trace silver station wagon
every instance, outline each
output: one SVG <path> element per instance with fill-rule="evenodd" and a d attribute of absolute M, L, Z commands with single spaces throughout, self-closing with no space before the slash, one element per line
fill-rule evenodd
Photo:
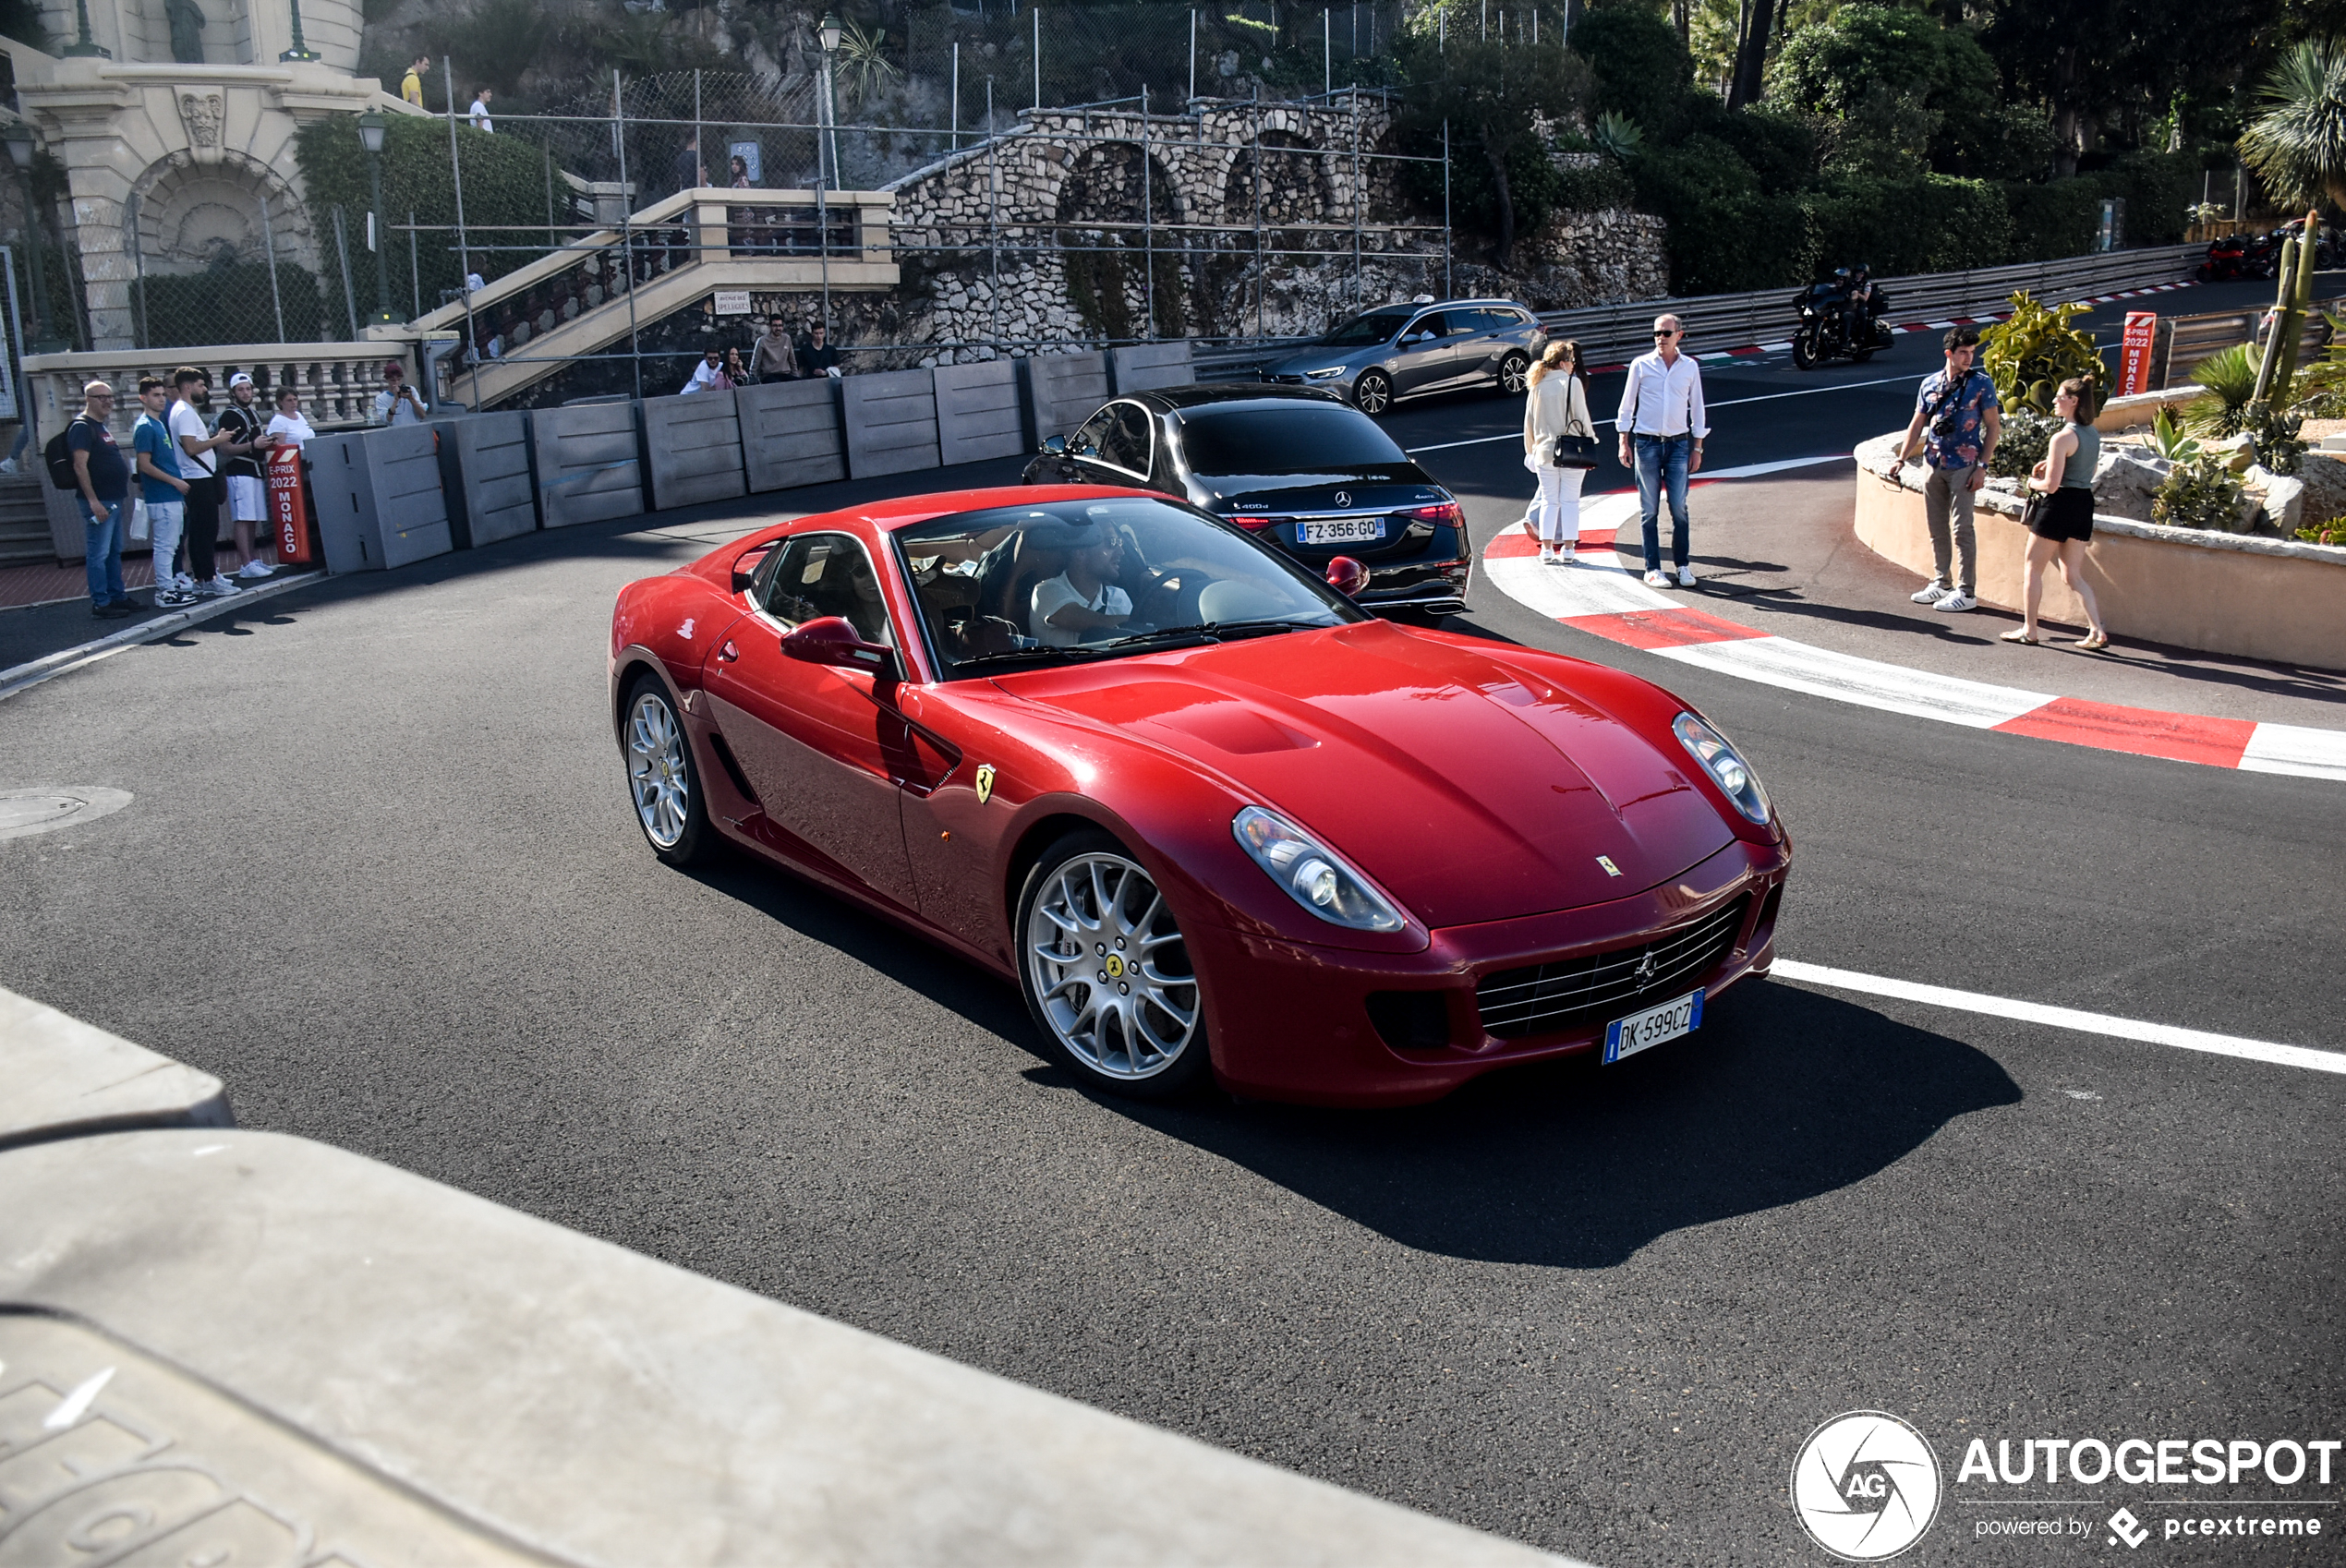
<path fill-rule="evenodd" d="M 1385 413 L 1398 398 L 1469 387 L 1493 386 L 1510 393 L 1522 393 L 1539 324 L 1528 306 L 1502 299 L 1468 299 L 1385 307 L 1350 318 L 1319 339 L 1264 368 L 1264 380 L 1333 392 L 1372 416 Z"/>

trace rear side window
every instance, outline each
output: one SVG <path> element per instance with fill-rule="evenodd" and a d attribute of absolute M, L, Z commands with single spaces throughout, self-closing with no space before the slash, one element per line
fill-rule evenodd
<path fill-rule="evenodd" d="M 1106 428 L 1099 443 L 1098 455 L 1106 462 L 1143 476 L 1149 472 L 1154 441 L 1153 420 L 1146 411 L 1136 404 L 1119 402 L 1102 412 L 1109 417 Z"/>
<path fill-rule="evenodd" d="M 1197 475 L 1242 476 L 1372 468 L 1406 464 L 1408 456 L 1375 423 L 1356 410 L 1330 404 L 1263 404 L 1196 411 L 1182 416 L 1182 444 L 1191 470 Z"/>

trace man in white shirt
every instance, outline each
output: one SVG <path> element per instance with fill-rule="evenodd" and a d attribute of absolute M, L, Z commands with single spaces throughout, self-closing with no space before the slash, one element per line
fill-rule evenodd
<path fill-rule="evenodd" d="M 427 406 L 417 391 L 404 382 L 404 368 L 399 361 L 386 361 L 382 368 L 386 388 L 373 398 L 373 421 L 378 425 L 398 426 L 421 422 L 426 417 Z"/>
<path fill-rule="evenodd" d="M 1616 421 L 1620 462 L 1637 474 L 1641 507 L 1646 584 L 1661 588 L 1671 582 L 1663 573 L 1659 539 L 1660 496 L 1666 486 L 1673 522 L 1673 557 L 1678 585 L 1692 587 L 1698 581 L 1689 565 L 1689 527 L 1687 501 L 1688 475 L 1699 470 L 1708 428 L 1699 368 L 1693 359 L 1680 352 L 1684 331 L 1677 316 L 1665 314 L 1654 320 L 1655 351 L 1632 362 Z"/>
<path fill-rule="evenodd" d="M 680 391 L 679 395 L 687 395 L 713 389 L 721 385 L 724 380 L 720 349 L 711 346 L 706 352 L 703 361 L 695 366 L 686 383 Z"/>
<path fill-rule="evenodd" d="M 215 597 L 236 592 L 236 585 L 218 572 L 215 553 L 218 533 L 218 505 L 221 499 L 216 448 L 235 442 L 234 433 L 214 435 L 193 401 L 208 388 L 208 375 L 195 367 L 182 367 L 174 373 L 175 397 L 165 418 L 166 428 L 180 449 L 180 476 L 190 484 L 184 502 L 185 528 L 183 538 L 196 595 Z"/>
<path fill-rule="evenodd" d="M 1073 549 L 1066 572 L 1036 585 L 1031 597 L 1030 628 L 1038 641 L 1049 646 L 1070 647 L 1091 640 L 1094 633 L 1119 629 L 1133 611 L 1128 594 L 1110 581 L 1121 567 L 1122 540 L 1113 530 L 1094 525 L 1098 537 L 1087 539 Z"/>
<path fill-rule="evenodd" d="M 486 134 L 493 134 L 493 127 L 489 106 L 493 95 L 492 90 L 484 84 L 478 90 L 477 95 L 468 111 L 469 118 L 472 127 Z"/>

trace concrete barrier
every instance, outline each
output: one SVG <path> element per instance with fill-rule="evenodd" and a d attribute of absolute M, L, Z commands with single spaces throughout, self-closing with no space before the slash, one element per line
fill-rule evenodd
<path fill-rule="evenodd" d="M 528 412 L 515 411 L 439 420 L 441 467 L 453 536 L 458 549 L 472 549 L 536 530 L 538 522 Z"/>
<path fill-rule="evenodd" d="M 320 437 L 304 445 L 327 571 L 335 573 L 388 569 L 452 551 L 454 547 L 443 494 L 435 426 L 417 424 Z"/>
<path fill-rule="evenodd" d="M 540 527 L 550 528 L 636 515 L 645 511 L 641 459 L 635 403 L 631 401 L 580 404 L 532 411 L 531 441 L 537 476 Z"/>
<path fill-rule="evenodd" d="M 841 382 L 841 409 L 850 476 L 860 478 L 933 469 L 939 464 L 939 437 L 934 374 L 927 368 L 845 377 Z"/>
<path fill-rule="evenodd" d="M 748 489 L 753 493 L 840 480 L 848 476 L 840 414 L 840 380 L 820 377 L 741 388 L 735 393 Z"/>
<path fill-rule="evenodd" d="M 2144 642 L 2323 669 L 2346 669 L 2346 549 L 2269 537 L 2167 527 L 2097 514 L 2085 569 L 2114 642 Z M 1883 436 L 1856 448 L 1855 532 L 1869 549 L 1927 579 L 1934 570 L 1922 495 L 1899 484 L 1894 436 Z M 1975 509 L 1977 597 L 1988 604 L 2018 613 L 2023 603 L 2027 535 L 2016 496 L 1992 489 L 1980 491 Z M 2056 624 L 2083 627 L 2084 609 L 2057 569 L 2043 578 L 2042 616 Z"/>
<path fill-rule="evenodd" d="M 938 367 L 934 371 L 940 464 L 946 465 L 1023 454 L 1029 450 L 1026 418 L 1015 361 L 1000 359 L 995 361 Z"/>
<path fill-rule="evenodd" d="M 743 497 L 748 493 L 735 392 L 726 391 L 647 399 L 642 405 L 651 505 L 656 511 Z"/>
<path fill-rule="evenodd" d="M 0 1410 L 11 1413 L 0 1562 L 108 1562 L 1055 1564 L 1079 1562 L 1531 1565 L 1561 1560 L 1077 1405 L 711 1281 L 357 1155 L 289 1136 L 236 1130 L 118 1132 L 54 1140 L 0 1151 Z M 54 1061 L 0 1053 L 0 1105 L 13 1104 Z M 105 1037 L 79 1080 L 145 1066 Z"/>
<path fill-rule="evenodd" d="M 1185 339 L 1167 342 L 1126 346 L 1111 350 L 1110 360 L 1115 392 L 1119 394 L 1154 389 L 1194 384 L 1196 376 L 1190 343 Z"/>
<path fill-rule="evenodd" d="M 227 1127 L 234 1123 L 221 1081 L 8 990 L 0 990 L 0 1149 L 22 1142 L 139 1127 Z"/>
<path fill-rule="evenodd" d="M 1054 435 L 1069 435 L 1110 396 L 1106 357 L 1098 352 L 1066 355 L 1037 355 L 1020 361 L 1026 368 L 1028 398 L 1032 417 L 1031 436 L 1036 442 Z"/>

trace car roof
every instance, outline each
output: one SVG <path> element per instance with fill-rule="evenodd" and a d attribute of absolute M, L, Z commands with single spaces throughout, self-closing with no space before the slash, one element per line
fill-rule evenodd
<path fill-rule="evenodd" d="M 1460 307 L 1505 307 L 1528 311 L 1531 308 L 1521 301 L 1493 296 L 1480 296 L 1445 299 L 1415 304 L 1401 302 L 1362 308 L 1355 315 L 1368 315 L 1387 312 L 1412 312 Z"/>
<path fill-rule="evenodd" d="M 1233 382 L 1229 383 L 1207 383 L 1139 391 L 1122 394 L 1108 401 L 1130 401 L 1161 413 L 1247 403 L 1304 403 L 1348 407 L 1345 401 L 1328 391 L 1274 383 Z"/>

